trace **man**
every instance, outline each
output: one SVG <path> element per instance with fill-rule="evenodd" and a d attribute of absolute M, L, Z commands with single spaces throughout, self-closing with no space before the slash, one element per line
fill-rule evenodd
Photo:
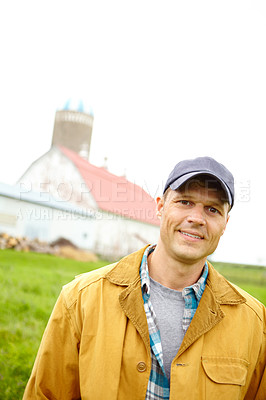
<path fill-rule="evenodd" d="M 234 201 L 234 186 L 232 174 L 221 164 L 209 157 L 201 157 L 193 160 L 182 161 L 175 166 L 166 183 L 163 196 L 157 199 L 157 214 L 161 220 L 159 241 L 156 246 L 149 246 L 124 258 L 120 262 L 80 276 L 64 287 L 55 307 L 43 337 L 31 376 L 24 395 L 24 399 L 142 400 L 148 399 L 231 400 L 250 399 L 261 400 L 266 399 L 265 352 L 265 306 L 218 274 L 207 260 L 207 256 L 214 252 L 225 230 Z"/>

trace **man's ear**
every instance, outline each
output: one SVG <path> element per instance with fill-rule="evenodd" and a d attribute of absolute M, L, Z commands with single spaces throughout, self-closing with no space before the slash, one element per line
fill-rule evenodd
<path fill-rule="evenodd" d="M 164 199 L 161 197 L 157 197 L 156 200 L 157 205 L 156 208 L 156 214 L 158 217 L 160 219 L 162 212 L 164 204 Z"/>

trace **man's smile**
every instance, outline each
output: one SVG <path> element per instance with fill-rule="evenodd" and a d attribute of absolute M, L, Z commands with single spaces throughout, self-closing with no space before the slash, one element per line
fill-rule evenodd
<path fill-rule="evenodd" d="M 196 232 L 192 232 L 180 230 L 179 231 L 181 234 L 190 238 L 200 240 L 204 239 L 203 235 L 200 234 Z"/>

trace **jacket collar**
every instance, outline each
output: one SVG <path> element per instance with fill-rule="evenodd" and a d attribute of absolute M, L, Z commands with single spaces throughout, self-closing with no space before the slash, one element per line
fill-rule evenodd
<path fill-rule="evenodd" d="M 118 285 L 123 286 L 130 286 L 137 281 L 140 280 L 139 270 L 143 255 L 146 249 L 150 245 L 148 245 L 143 248 L 121 259 L 115 266 L 112 270 L 107 273 L 106 278 L 111 282 Z M 213 294 L 216 302 L 220 304 L 226 304 L 231 305 L 244 303 L 246 300 L 237 290 L 237 289 L 213 268 L 214 267 L 208 262 L 209 273 L 207 280 L 207 285 Z"/>
<path fill-rule="evenodd" d="M 221 304 L 235 305 L 240 304 L 246 301 L 244 297 L 221 275 L 208 262 L 209 272 L 205 289 L 198 308 L 187 331 L 180 348 L 176 357 L 179 357 L 191 344 L 223 319 L 225 315 L 221 308 Z M 126 315 L 133 324 L 140 334 L 145 344 L 148 355 L 150 350 L 149 335 L 147 321 L 144 309 L 141 290 L 139 269 L 146 247 L 124 258 L 120 261 L 106 274 L 106 278 L 112 283 L 124 287 L 119 296 L 119 300 L 121 307 Z"/>
<path fill-rule="evenodd" d="M 119 300 L 121 307 L 125 314 L 135 327 L 143 339 L 148 355 L 150 352 L 149 334 L 146 316 L 144 311 L 139 272 L 140 266 L 144 252 L 147 247 L 146 247 L 124 258 L 119 262 L 116 265 L 111 271 L 107 273 L 106 277 L 111 283 L 122 286 L 125 286 L 119 295 Z"/>
<path fill-rule="evenodd" d="M 106 278 L 112 283 L 122 286 L 128 286 L 134 283 L 139 279 L 140 280 L 139 270 L 143 255 L 146 249 L 150 245 L 148 245 L 143 248 L 121 259 L 110 272 L 107 273 Z"/>
<path fill-rule="evenodd" d="M 230 305 L 239 304 L 246 302 L 246 300 L 238 291 L 235 287 L 220 274 L 216 271 L 212 265 L 208 261 L 209 272 L 207 280 L 207 285 L 212 292 L 217 303 L 222 304 L 226 304 Z"/>
<path fill-rule="evenodd" d="M 216 325 L 226 316 L 222 309 L 221 305 L 226 305 L 237 306 L 237 305 L 245 302 L 246 300 L 227 280 L 214 269 L 212 265 L 208 262 L 208 266 L 209 272 L 205 289 L 196 312 L 186 333 L 178 352 L 177 357 L 178 357 L 193 343 L 204 334 L 211 330 Z"/>

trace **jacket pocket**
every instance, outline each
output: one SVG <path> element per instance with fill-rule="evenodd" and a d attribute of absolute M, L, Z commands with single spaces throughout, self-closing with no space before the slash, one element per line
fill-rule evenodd
<path fill-rule="evenodd" d="M 243 359 L 226 357 L 202 356 L 202 364 L 206 377 L 205 384 L 206 394 L 206 399 L 233 400 L 240 400 L 241 390 L 246 383 L 247 371 L 249 363 Z"/>

